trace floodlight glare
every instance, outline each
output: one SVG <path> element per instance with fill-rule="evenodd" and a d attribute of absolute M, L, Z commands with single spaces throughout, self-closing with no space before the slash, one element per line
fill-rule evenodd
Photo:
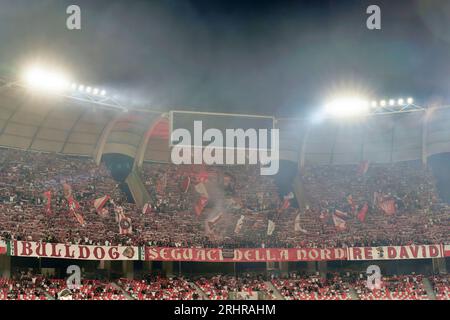
<path fill-rule="evenodd" d="M 395 100 L 391 99 L 389 101 L 389 105 L 392 106 L 396 105 L 395 104 Z"/>
<path fill-rule="evenodd" d="M 78 88 L 79 91 L 83 92 L 84 90 L 84 85 L 80 85 Z"/>
<path fill-rule="evenodd" d="M 371 104 L 372 107 L 375 108 L 377 107 L 377 101 L 372 101 Z"/>
<path fill-rule="evenodd" d="M 397 101 L 398 105 L 403 105 L 404 103 L 404 99 L 403 100 L 402 98 L 398 99 L 398 103 Z"/>
<path fill-rule="evenodd" d="M 382 107 L 386 106 L 386 101 L 385 100 L 381 100 L 380 103 L 380 104 Z"/>
<path fill-rule="evenodd" d="M 93 90 L 93 94 L 96 95 L 98 95 L 99 91 L 99 89 L 98 88 L 94 88 Z"/>
<path fill-rule="evenodd" d="M 412 104 L 414 102 L 413 98 L 409 97 L 407 100 L 408 105 L 409 104 Z"/>
<path fill-rule="evenodd" d="M 34 66 L 25 71 L 24 77 L 24 82 L 29 88 L 47 92 L 51 92 L 56 93 L 63 91 L 69 87 L 69 81 L 65 75 L 58 71 L 48 70 L 38 66 Z"/>
<path fill-rule="evenodd" d="M 106 91 L 104 90 L 102 90 L 100 94 L 102 95 L 100 96 L 105 96 L 106 95 Z"/>
<path fill-rule="evenodd" d="M 87 93 L 91 93 L 92 88 L 88 86 L 87 88 L 86 86 L 86 91 Z"/>
<path fill-rule="evenodd" d="M 343 98 L 338 98 L 332 101 L 325 106 L 325 110 L 326 114 L 336 117 L 351 117 L 363 115 L 368 113 L 369 103 L 365 100 L 361 98 L 357 97 L 341 97 Z"/>
<path fill-rule="evenodd" d="M 77 86 L 76 82 L 75 84 L 74 82 L 71 86 L 72 91 L 73 90 L 76 90 Z"/>

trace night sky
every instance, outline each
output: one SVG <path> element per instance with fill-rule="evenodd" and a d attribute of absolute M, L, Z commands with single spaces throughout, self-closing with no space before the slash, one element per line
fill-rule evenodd
<path fill-rule="evenodd" d="M 374 97 L 382 98 L 414 96 L 422 104 L 449 104 L 450 70 L 450 0 L 335 1 L 195 0 L 130 1 L 100 0 L 0 0 L 0 75 L 17 76 L 24 64 L 36 60 L 62 67 L 80 82 L 106 87 L 109 92 L 132 104 L 154 109 L 176 109 L 300 116 L 322 105 L 330 94 L 346 89 L 354 89 Z M 66 30 L 66 6 L 76 4 L 81 7 L 82 31 Z M 381 7 L 382 29 L 373 31 L 366 28 L 366 7 L 374 3 Z"/>

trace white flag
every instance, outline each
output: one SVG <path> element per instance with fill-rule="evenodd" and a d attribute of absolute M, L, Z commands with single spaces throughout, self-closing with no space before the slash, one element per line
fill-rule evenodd
<path fill-rule="evenodd" d="M 270 235 L 268 236 L 272 235 L 275 228 L 275 223 L 271 220 L 269 220 L 268 223 L 267 235 Z"/>
<path fill-rule="evenodd" d="M 244 220 L 245 216 L 243 215 L 241 215 L 241 216 L 237 222 L 234 232 L 236 233 L 234 234 L 238 234 L 240 231 L 242 227 Z"/>
<path fill-rule="evenodd" d="M 300 232 L 307 233 L 307 231 L 305 229 L 301 228 L 300 221 L 300 213 L 296 216 L 294 225 L 294 229 L 296 232 Z"/>

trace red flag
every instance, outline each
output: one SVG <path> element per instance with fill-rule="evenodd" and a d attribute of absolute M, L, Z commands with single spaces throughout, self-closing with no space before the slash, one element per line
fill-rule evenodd
<path fill-rule="evenodd" d="M 294 196 L 292 192 L 291 191 L 288 195 L 284 196 L 282 204 L 280 210 L 281 211 L 288 209 L 290 206 L 290 200 L 294 198 Z"/>
<path fill-rule="evenodd" d="M 351 206 L 351 210 L 352 214 L 354 213 L 356 209 L 356 205 L 354 200 L 353 199 L 352 195 L 351 194 L 347 197 L 347 201 L 350 206 Z"/>
<path fill-rule="evenodd" d="M 205 182 L 209 179 L 208 178 L 209 175 L 207 171 L 200 171 L 202 172 L 198 173 L 196 177 L 198 182 L 201 183 Z"/>
<path fill-rule="evenodd" d="M 46 204 L 45 211 L 47 215 L 51 215 L 52 214 L 51 207 L 51 201 L 52 193 L 49 189 L 48 191 L 44 192 L 44 196 L 46 199 Z"/>
<path fill-rule="evenodd" d="M 280 211 L 282 211 L 288 209 L 290 207 L 290 203 L 289 199 L 287 199 L 285 198 L 282 203 L 282 205 L 280 209 Z"/>
<path fill-rule="evenodd" d="M 195 205 L 194 210 L 197 216 L 199 216 L 203 211 L 208 201 L 208 198 L 203 196 L 200 196 L 200 197 Z"/>
<path fill-rule="evenodd" d="M 79 214 L 77 211 L 79 210 L 80 206 L 78 202 L 75 199 L 74 200 L 72 195 L 70 195 L 70 197 L 68 199 L 69 206 L 69 210 L 75 217 L 78 222 L 83 226 L 85 225 L 85 222 L 83 217 L 80 212 Z"/>
<path fill-rule="evenodd" d="M 107 209 L 103 210 L 105 205 L 110 198 L 109 194 L 104 196 L 94 200 L 93 204 L 98 214 L 102 216 L 106 216 L 108 213 Z"/>
<path fill-rule="evenodd" d="M 73 211 L 73 213 L 76 219 L 80 224 L 81 225 L 84 227 L 85 226 L 85 222 L 83 216 L 79 213 L 78 213 L 75 211 Z"/>
<path fill-rule="evenodd" d="M 364 203 L 363 207 L 360 209 L 357 215 L 357 219 L 361 222 L 364 222 L 366 217 L 366 215 L 368 211 L 368 204 L 366 203 Z"/>

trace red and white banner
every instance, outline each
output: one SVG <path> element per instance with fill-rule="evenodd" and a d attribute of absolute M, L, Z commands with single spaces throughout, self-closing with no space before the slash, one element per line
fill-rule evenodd
<path fill-rule="evenodd" d="M 38 242 L 26 241 L 10 241 L 10 255 L 14 256 L 29 257 L 54 258 L 67 259 L 92 260 L 139 260 L 139 247 L 131 246 L 104 246 L 82 245 L 74 245 Z"/>
<path fill-rule="evenodd" d="M 119 233 L 122 235 L 127 235 L 132 234 L 132 229 L 131 218 L 127 217 L 123 214 L 120 214 L 119 217 Z"/>
<path fill-rule="evenodd" d="M 320 261 L 343 260 L 347 260 L 346 249 L 342 248 L 323 249 L 313 248 L 294 248 L 290 249 L 268 248 L 245 248 L 232 250 L 231 256 L 227 253 L 225 258 L 223 249 L 218 248 L 214 249 L 202 248 L 178 248 L 156 247 L 145 247 L 145 252 L 144 259 L 150 261 L 185 261 L 208 262 L 256 262 L 279 261 Z"/>
<path fill-rule="evenodd" d="M 109 194 L 94 200 L 93 205 L 99 215 L 104 217 L 108 215 L 109 211 L 105 208 L 104 207 L 107 202 L 110 198 Z"/>
<path fill-rule="evenodd" d="M 151 214 L 152 212 L 152 208 L 151 203 L 148 203 L 144 204 L 142 211 L 142 214 Z"/>
<path fill-rule="evenodd" d="M 56 243 L 48 243 L 28 241 L 15 241 L 8 242 L 0 241 L 0 254 L 8 254 L 12 256 L 68 259 L 91 260 L 136 260 L 159 261 L 184 261 L 207 262 L 254 262 L 299 261 L 376 260 L 429 259 L 450 256 L 450 245 L 420 245 L 398 246 L 368 247 L 334 248 L 247 248 L 231 249 L 209 248 L 183 248 L 161 247 L 113 246 L 75 245 Z"/>
<path fill-rule="evenodd" d="M 443 245 L 409 245 L 407 246 L 392 246 L 370 247 L 353 247 L 347 248 L 348 252 L 347 255 L 349 260 L 391 260 L 414 259 L 437 258 L 443 257 Z"/>
<path fill-rule="evenodd" d="M 8 246 L 7 242 L 6 242 L 2 240 L 0 240 L 0 255 L 5 254 L 9 253 L 8 252 Z"/>
<path fill-rule="evenodd" d="M 447 245 L 443 245 L 444 255 L 446 257 L 450 257 L 450 244 L 445 244 Z"/>

